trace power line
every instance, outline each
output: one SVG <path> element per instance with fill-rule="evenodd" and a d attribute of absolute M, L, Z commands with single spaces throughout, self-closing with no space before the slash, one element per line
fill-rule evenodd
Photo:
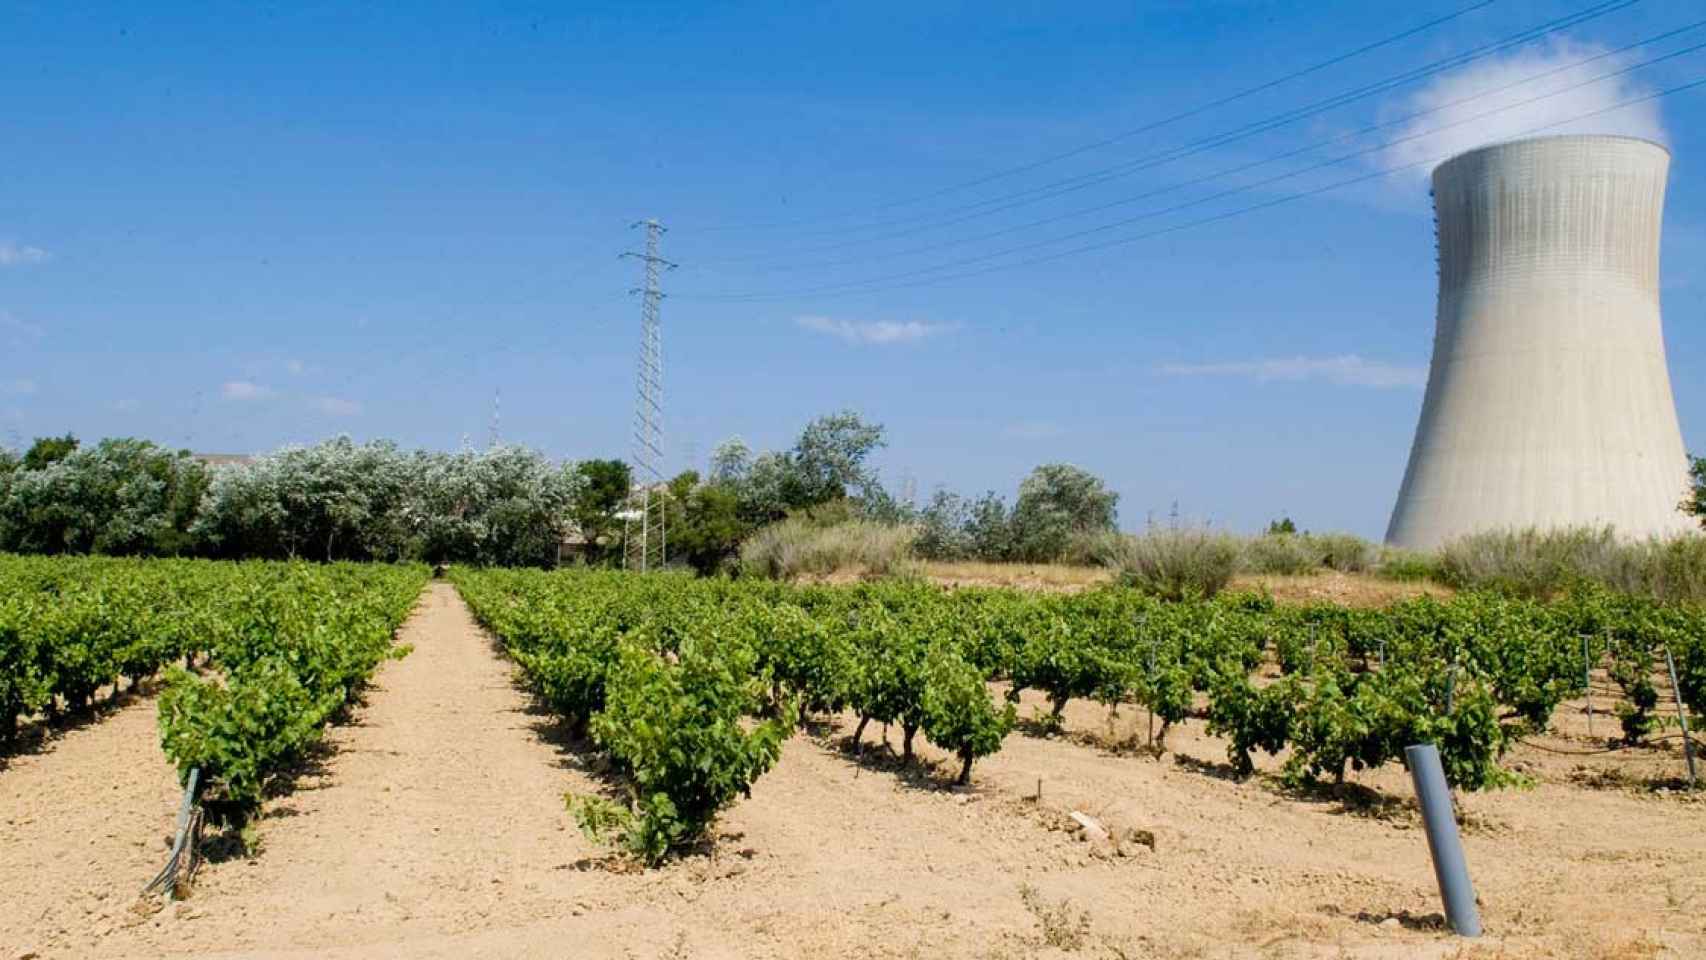
<path fill-rule="evenodd" d="M 1705 19 L 1618 48 L 1608 50 L 1464 97 L 1274 155 L 1145 192 L 987 232 L 884 253 L 777 268 L 781 271 L 851 265 L 869 261 L 927 254 L 950 247 L 961 246 L 1072 219 L 1172 193 L 1296 157 L 1330 145 L 1353 140 L 1382 129 L 1392 127 L 1523 86 L 1705 27 Z M 1704 44 L 1686 48 L 1602 74 L 1525 101 L 1471 119 L 1475 119 L 1565 93 L 1699 50 Z M 1373 149 L 1382 149 L 1459 125 L 1454 123 L 1418 135 L 1384 143 Z M 1371 152 L 1367 150 L 1275 178 L 1282 179 Z M 1077 233 L 1001 252 L 1008 253 L 1073 238 Z M 1177 209 L 1171 208 L 1144 216 L 1145 218 Z M 1272 180 L 1250 186 L 1262 186 Z"/>
<path fill-rule="evenodd" d="M 1629 7 L 1642 0 L 1605 0 L 1590 7 L 1525 29 L 1501 39 L 1299 107 L 1118 164 L 1033 187 L 940 210 L 829 230 L 804 233 L 800 236 L 831 236 L 888 227 L 905 227 L 881 234 L 847 239 L 795 249 L 793 253 L 819 253 L 910 236 L 986 216 L 1090 187 L 1140 171 L 1234 143 L 1468 64 Z M 707 263 L 738 263 L 774 259 L 768 253 L 706 259 Z"/>
<path fill-rule="evenodd" d="M 1497 0 L 1480 0 L 1453 12 L 1293 72 L 1207 103 L 1072 149 L 921 194 L 884 203 L 871 209 L 880 210 L 918 203 L 1009 177 L 1116 144 L 1132 137 L 1202 114 L 1285 84 L 1417 35 L 1492 5 Z M 771 228 L 809 222 L 816 218 L 799 218 L 794 220 L 759 224 L 716 226 L 700 229 L 704 232 Z"/>
<path fill-rule="evenodd" d="M 871 286 L 865 289 L 841 291 L 846 295 L 858 295 L 931 285 L 1006 271 L 1077 256 L 1209 225 L 1417 168 L 1442 162 L 1456 154 L 1448 154 L 1411 162 L 1224 212 L 1117 239 L 1100 242 L 1014 262 L 903 282 Z M 1524 137 L 1706 85 L 1706 76 L 1690 82 L 1629 99 L 1601 109 L 1532 127 L 1517 133 L 1516 138 Z M 764 297 L 735 298 L 746 300 L 777 299 L 801 295 L 794 293 Z"/>

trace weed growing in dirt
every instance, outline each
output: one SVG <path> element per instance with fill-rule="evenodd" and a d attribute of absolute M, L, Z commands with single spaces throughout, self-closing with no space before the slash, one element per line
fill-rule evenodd
<path fill-rule="evenodd" d="M 1043 938 L 1046 945 L 1067 951 L 1075 951 L 1084 946 L 1090 935 L 1090 918 L 1087 911 L 1075 909 L 1070 900 L 1065 898 L 1052 904 L 1045 900 L 1035 886 L 1025 882 L 1020 888 L 1020 895 L 1025 907 L 1038 921 L 1042 928 Z"/>

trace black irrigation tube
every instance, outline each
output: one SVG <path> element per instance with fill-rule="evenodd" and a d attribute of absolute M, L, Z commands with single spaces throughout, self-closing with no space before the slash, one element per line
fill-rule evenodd
<path fill-rule="evenodd" d="M 1647 738 L 1636 744 L 1621 744 L 1610 747 L 1592 750 L 1567 750 L 1545 746 L 1526 737 L 1517 738 L 1518 742 L 1542 751 L 1560 755 L 1577 756 L 1595 756 L 1632 750 L 1644 745 L 1682 739 L 1688 744 L 1692 744 L 1692 737 L 1679 733 Z"/>

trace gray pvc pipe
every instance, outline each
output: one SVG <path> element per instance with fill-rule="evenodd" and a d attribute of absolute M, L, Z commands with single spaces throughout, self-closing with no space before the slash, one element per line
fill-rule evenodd
<path fill-rule="evenodd" d="M 1455 819 L 1451 793 L 1444 774 L 1437 748 L 1431 744 L 1407 746 L 1405 755 L 1421 808 L 1435 874 L 1449 924 L 1458 935 L 1477 938 L 1482 932 L 1476 901 Z"/>

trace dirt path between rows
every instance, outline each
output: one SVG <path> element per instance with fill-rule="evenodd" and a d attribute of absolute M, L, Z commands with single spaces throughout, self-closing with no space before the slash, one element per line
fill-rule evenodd
<path fill-rule="evenodd" d="M 565 769 L 560 751 L 546 738 L 550 720 L 530 712 L 529 698 L 512 684 L 512 669 L 473 622 L 452 586 L 433 584 L 400 635 L 410 655 L 383 666 L 351 721 L 330 731 L 326 756 L 296 780 L 290 793 L 268 803 L 258 826 L 258 854 L 204 866 L 192 897 L 98 941 L 101 955 L 325 955 L 340 948 L 355 956 L 431 954 L 435 941 L 483 928 L 512 928 L 564 911 L 556 878 L 577 859 L 595 852 L 575 833 L 561 800 L 566 789 L 590 785 Z"/>
<path fill-rule="evenodd" d="M 131 911 L 137 889 L 159 864 L 179 792 L 158 748 L 151 704 L 140 702 L 0 771 L 0 960 L 23 956 L 347 958 L 928 958 L 1349 957 L 1363 960 L 1698 957 L 1706 947 L 1706 806 L 1636 791 L 1577 787 L 1563 758 L 1524 758 L 1541 782 L 1532 790 L 1465 795 L 1466 841 L 1490 936 L 1467 945 L 1432 926 L 1439 903 L 1401 769 L 1356 778 L 1376 805 L 1366 811 L 1223 776 L 1224 746 L 1192 722 L 1172 735 L 1173 754 L 1159 761 L 1112 752 L 1097 738 L 1130 735 L 1142 717 L 1074 700 L 1061 738 L 1015 732 L 1001 753 L 978 764 L 973 790 L 949 789 L 954 762 L 925 744 L 922 768 L 902 772 L 871 730 L 863 758 L 842 750 L 852 717 L 820 722 L 786 743 L 780 763 L 719 821 L 715 848 L 642 873 L 612 871 L 564 810 L 563 793 L 600 789 L 594 753 L 568 738 L 514 683 L 514 672 L 448 585 L 434 584 L 401 634 L 414 652 L 383 667 L 351 723 L 331 730 L 327 756 L 264 810 L 258 855 L 207 865 L 190 900 L 151 913 Z M 1155 844 L 1108 857 L 1063 828 L 1070 810 L 1088 811 L 1116 830 L 1148 830 Z"/>
<path fill-rule="evenodd" d="M 158 744 L 154 698 L 137 697 L 114 713 L 48 738 L 37 750 L 9 757 L 0 771 L 0 960 L 9 960 L 37 949 L 45 957 L 98 941 L 102 935 L 135 916 L 128 911 L 140 889 L 164 861 L 173 814 L 182 791 Z"/>

